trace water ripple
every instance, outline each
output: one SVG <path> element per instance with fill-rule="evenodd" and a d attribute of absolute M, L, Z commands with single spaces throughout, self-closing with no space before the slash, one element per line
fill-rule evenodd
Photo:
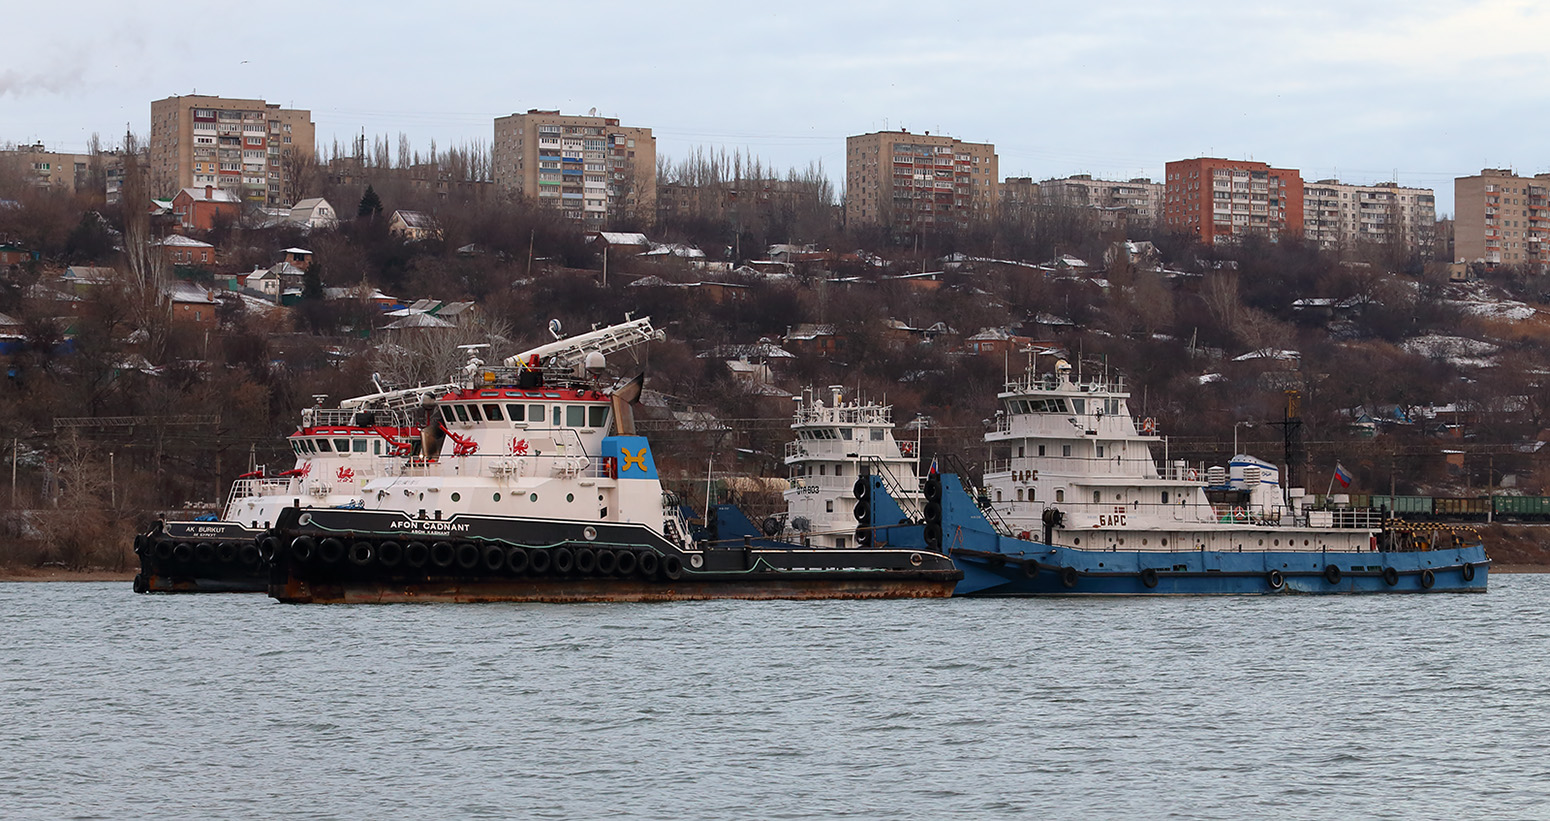
<path fill-rule="evenodd" d="M 1541 785 L 1550 779 L 1550 681 L 1541 674 L 1550 634 L 1540 615 L 1550 576 L 1501 576 L 1488 596 L 871 602 L 698 602 L 648 605 L 284 606 L 253 596 L 142 597 L 117 584 L 0 584 L 1 802 L 6 818 L 577 818 L 675 819 L 709 817 L 905 819 L 969 816 L 1248 818 L 1550 817 Z"/>

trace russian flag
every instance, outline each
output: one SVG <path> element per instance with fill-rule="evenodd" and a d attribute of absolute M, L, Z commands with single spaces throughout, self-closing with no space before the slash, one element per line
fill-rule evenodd
<path fill-rule="evenodd" d="M 939 471 L 937 458 L 934 457 L 928 471 L 928 476 L 938 475 Z"/>
<path fill-rule="evenodd" d="M 1340 483 L 1343 488 L 1349 487 L 1352 477 L 1350 473 L 1338 462 L 1335 469 L 1334 478 Z"/>

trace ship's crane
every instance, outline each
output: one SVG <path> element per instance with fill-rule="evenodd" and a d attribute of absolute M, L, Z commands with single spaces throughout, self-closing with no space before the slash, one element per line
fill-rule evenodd
<path fill-rule="evenodd" d="M 572 371 L 579 375 L 583 369 L 601 372 L 606 355 L 644 343 L 664 339 L 665 333 L 652 327 L 650 317 L 645 317 L 595 330 L 572 337 L 560 339 L 522 352 L 505 359 L 504 364 L 509 367 L 526 367 L 535 357 L 547 367 Z M 558 336 L 558 321 L 551 323 L 551 331 Z"/>

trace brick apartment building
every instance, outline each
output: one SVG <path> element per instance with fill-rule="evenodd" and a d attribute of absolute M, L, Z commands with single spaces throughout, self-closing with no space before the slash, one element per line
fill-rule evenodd
<path fill-rule="evenodd" d="M 298 196 L 285 171 L 285 159 L 295 151 L 307 155 L 315 154 L 315 129 L 308 110 L 285 109 L 265 101 L 190 95 L 172 97 L 152 102 L 149 172 L 154 196 L 165 196 L 184 188 L 202 188 L 207 185 L 233 192 L 248 206 L 289 206 Z"/>
<path fill-rule="evenodd" d="M 492 152 L 496 190 L 517 194 L 562 211 L 564 215 L 596 229 L 615 217 L 634 216 L 647 221 L 654 220 L 656 208 L 656 145 L 650 128 L 621 126 L 617 118 L 563 115 L 556 110 L 534 110 L 495 119 Z"/>
<path fill-rule="evenodd" d="M 993 144 L 971 143 L 939 135 L 915 134 L 902 130 L 859 135 L 847 137 L 845 219 L 850 225 L 882 225 L 909 230 L 961 226 L 975 217 L 991 215 L 1001 199 L 997 157 Z"/>
<path fill-rule="evenodd" d="M 1166 227 L 1195 234 L 1205 244 L 1231 243 L 1251 233 L 1272 237 L 1301 235 L 1303 231 L 1303 183 L 1298 170 L 1273 168 L 1264 163 L 1213 158 L 1197 158 L 1167 163 L 1164 187 L 1163 222 Z"/>
<path fill-rule="evenodd" d="M 1489 266 L 1504 265 L 1531 265 L 1543 270 L 1550 262 L 1550 205 L 1550 174 L 1537 174 L 1531 177 L 1520 176 L 1507 169 L 1483 169 L 1478 175 L 1455 178 L 1454 257 L 1466 262 L 1482 262 Z"/>

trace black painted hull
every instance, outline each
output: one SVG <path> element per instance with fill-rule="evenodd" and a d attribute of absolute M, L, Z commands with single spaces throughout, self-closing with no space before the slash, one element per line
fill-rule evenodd
<path fill-rule="evenodd" d="M 135 592 L 196 593 L 265 592 L 269 574 L 267 566 L 259 557 L 257 542 L 262 533 L 227 522 L 167 522 L 136 538 L 135 551 L 140 558 L 141 569 L 134 581 Z"/>
<path fill-rule="evenodd" d="M 262 549 L 272 557 L 269 594 L 278 600 L 295 603 L 664 601 L 723 598 L 758 599 L 838 599 L 947 597 L 961 575 L 947 556 L 917 549 L 822 550 L 760 541 L 713 549 L 686 549 L 639 525 L 459 515 L 445 521 L 413 520 L 401 514 L 364 511 L 294 509 L 283 514 Z"/>

